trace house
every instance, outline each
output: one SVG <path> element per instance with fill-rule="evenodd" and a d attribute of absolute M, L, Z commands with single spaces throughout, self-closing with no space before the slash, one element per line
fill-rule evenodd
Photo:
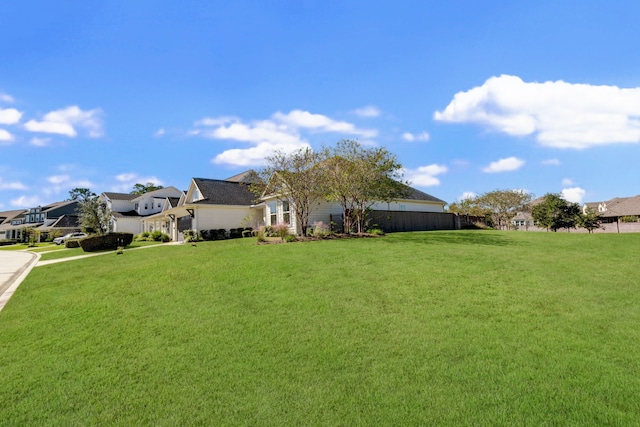
<path fill-rule="evenodd" d="M 608 201 L 584 203 L 583 210 L 590 209 L 599 213 L 602 219 L 602 229 L 599 231 L 604 231 L 621 233 L 632 232 L 640 232 L 640 195 L 622 198 L 617 197 Z"/>
<path fill-rule="evenodd" d="M 163 210 L 167 198 L 178 198 L 182 196 L 182 192 L 174 187 L 170 186 L 149 192 L 140 195 L 134 194 L 107 192 L 102 193 L 99 197 L 99 201 L 105 204 L 112 214 L 112 230 L 115 232 L 127 232 L 135 234 L 140 234 L 143 230 L 143 224 L 142 220 L 146 217 L 153 215 Z"/>
<path fill-rule="evenodd" d="M 615 233 L 640 232 L 640 195 L 632 197 L 617 197 L 607 201 L 593 202 L 587 202 L 582 204 L 582 211 L 586 213 L 589 210 L 598 213 L 602 220 L 600 228 L 593 231 L 597 233 L 604 233 L 602 232 Z M 512 222 L 516 229 L 530 231 L 546 231 L 546 229 L 537 227 L 535 224 L 530 212 L 520 212 L 513 218 Z M 540 202 L 545 198 L 541 197 L 530 202 L 529 206 L 530 208 Z M 588 230 L 577 228 L 575 232 L 586 232 Z"/>
<path fill-rule="evenodd" d="M 191 229 L 200 231 L 205 230 L 229 229 L 245 227 L 257 227 L 260 223 L 254 219 L 258 218 L 256 212 L 261 212 L 261 207 L 255 204 L 256 196 L 248 189 L 252 179 L 251 170 L 223 180 L 200 178 L 192 178 L 189 187 L 181 196 L 177 203 L 173 200 L 167 199 L 161 212 L 147 217 L 143 219 L 143 231 L 163 230 L 175 241 L 183 240 L 182 232 L 187 229 Z"/>
<path fill-rule="evenodd" d="M 26 211 L 23 208 L 18 210 L 0 212 L 0 240 L 21 240 L 22 236 L 22 231 L 24 228 L 24 219 Z"/>
<path fill-rule="evenodd" d="M 41 239 L 46 238 L 50 235 L 60 235 L 75 231 L 79 231 L 78 216 L 78 201 L 73 200 L 52 203 L 44 206 L 35 207 L 25 210 L 13 211 L 13 216 L 4 220 L 0 226 L 0 239 L 21 240 L 26 237 L 23 234 L 24 229 L 31 228 L 39 230 Z"/>
<path fill-rule="evenodd" d="M 376 202 L 370 207 L 373 221 L 386 231 L 400 231 L 438 229 L 454 229 L 455 225 L 453 214 L 445 214 L 444 209 L 446 202 L 433 196 L 408 186 L 405 197 L 388 202 Z M 268 226 L 283 223 L 289 224 L 291 233 L 299 234 L 302 230 L 301 224 L 297 223 L 296 215 L 290 200 L 278 195 L 272 194 L 263 196 L 264 214 L 261 221 Z M 336 223 L 338 227 L 342 228 L 342 221 L 343 209 L 340 203 L 319 200 L 312 204 L 308 225 L 320 222 L 327 224 Z M 441 219 L 443 217 L 447 218 L 443 223 L 435 218 Z M 384 213 L 384 215 L 376 215 L 376 213 Z M 398 221 L 392 221 L 395 216 Z"/>

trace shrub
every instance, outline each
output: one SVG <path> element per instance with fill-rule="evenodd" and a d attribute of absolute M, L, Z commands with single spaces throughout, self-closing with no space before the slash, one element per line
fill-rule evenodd
<path fill-rule="evenodd" d="M 273 230 L 276 236 L 277 236 L 284 240 L 285 237 L 290 234 L 289 231 L 289 225 L 286 223 L 281 223 L 274 226 L 273 225 Z"/>
<path fill-rule="evenodd" d="M 188 229 L 183 231 L 184 239 L 185 242 L 197 242 L 199 239 L 199 233 L 194 230 Z"/>
<path fill-rule="evenodd" d="M 381 236 L 385 234 L 383 230 L 379 228 L 374 228 L 366 231 L 369 233 L 369 234 Z"/>
<path fill-rule="evenodd" d="M 92 252 L 102 250 L 115 250 L 119 247 L 124 247 L 130 245 L 133 240 L 133 233 L 116 232 L 114 233 L 109 233 L 104 235 L 92 236 L 79 240 L 80 245 L 85 252 Z"/>
<path fill-rule="evenodd" d="M 65 248 L 76 248 L 80 247 L 80 241 L 77 239 L 69 239 L 64 242 Z"/>
<path fill-rule="evenodd" d="M 165 233 L 162 232 L 158 230 L 156 230 L 150 236 L 153 241 L 166 242 L 170 241 L 170 237 Z"/>
<path fill-rule="evenodd" d="M 242 237 L 248 237 L 252 236 L 253 230 L 253 228 L 251 227 L 245 227 L 243 231 L 242 232 Z"/>
<path fill-rule="evenodd" d="M 242 231 L 244 231 L 244 228 L 234 228 L 229 230 L 229 238 L 241 238 L 242 236 Z"/>
<path fill-rule="evenodd" d="M 16 244 L 18 242 L 14 240 L 5 239 L 1 239 L 3 240 L 0 240 L 0 246 L 4 246 Z"/>
<path fill-rule="evenodd" d="M 259 242 L 265 242 L 266 240 L 266 227 L 260 227 L 256 234 L 258 243 Z"/>
<path fill-rule="evenodd" d="M 297 240 L 296 236 L 289 234 L 284 237 L 284 241 L 290 243 L 288 242 L 293 242 L 297 241 Z"/>
<path fill-rule="evenodd" d="M 330 227 L 327 225 L 322 221 L 316 221 L 313 225 L 313 236 L 321 238 L 328 236 L 330 233 Z"/>

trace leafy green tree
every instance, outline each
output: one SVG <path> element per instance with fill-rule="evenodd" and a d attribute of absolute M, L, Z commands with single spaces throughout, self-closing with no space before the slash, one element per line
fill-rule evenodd
<path fill-rule="evenodd" d="M 112 221 L 111 223 L 112 213 L 105 203 L 100 202 L 99 197 L 92 197 L 79 201 L 79 222 L 83 231 L 93 234 L 105 234 L 112 231 Z"/>
<path fill-rule="evenodd" d="M 140 195 L 163 188 L 163 186 L 159 185 L 155 185 L 155 184 L 151 182 L 147 182 L 146 184 L 136 183 L 133 187 L 132 192 L 131 190 L 130 194 Z"/>
<path fill-rule="evenodd" d="M 319 167 L 320 155 L 307 147 L 290 153 L 279 151 L 266 158 L 267 165 L 257 174 L 262 178 L 254 182 L 251 187 L 252 191 L 259 196 L 265 191 L 289 202 L 295 213 L 297 223 L 300 227 L 302 235 L 306 235 L 309 217 L 312 210 L 313 202 L 322 199 L 324 194 L 322 169 Z"/>
<path fill-rule="evenodd" d="M 335 147 L 323 149 L 322 169 L 325 187 L 325 196 L 327 200 L 340 203 L 342 207 L 345 232 L 350 232 L 354 227 L 358 233 L 364 232 L 367 212 L 376 201 L 388 202 L 401 197 L 409 190 L 406 183 L 401 181 L 402 175 L 402 166 L 394 155 L 383 148 L 364 148 L 359 142 L 352 140 L 341 140 Z"/>
<path fill-rule="evenodd" d="M 522 190 L 496 190 L 482 194 L 477 197 L 474 203 L 483 210 L 490 213 L 493 223 L 500 228 L 509 227 L 510 222 L 516 215 L 520 211 L 524 209 L 527 204 L 531 201 L 532 195 Z"/>
<path fill-rule="evenodd" d="M 568 202 L 558 194 L 549 193 L 544 196 L 542 201 L 534 206 L 531 213 L 535 223 L 539 226 L 555 232 L 559 229 L 564 228 L 568 229 L 575 228 L 580 218 L 580 209 L 577 204 Z"/>
<path fill-rule="evenodd" d="M 69 191 L 69 197 L 67 200 L 71 201 L 78 200 L 87 200 L 85 199 L 96 197 L 96 194 L 91 191 L 90 189 L 86 188 L 75 188 Z"/>
<path fill-rule="evenodd" d="M 601 228 L 602 218 L 599 213 L 594 210 L 590 208 L 586 208 L 579 217 L 578 225 L 582 228 L 586 228 L 590 234 L 596 229 Z"/>

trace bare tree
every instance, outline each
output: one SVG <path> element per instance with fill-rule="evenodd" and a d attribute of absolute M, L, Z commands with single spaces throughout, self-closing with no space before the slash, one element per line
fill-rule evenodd
<path fill-rule="evenodd" d="M 345 232 L 350 232 L 354 227 L 358 233 L 365 231 L 366 214 L 368 209 L 376 202 L 388 202 L 403 196 L 408 190 L 406 183 L 402 182 L 402 166 L 393 154 L 383 148 L 364 148 L 359 142 L 352 140 L 341 140 L 334 148 L 324 148 L 323 155 L 322 169 L 324 174 L 325 194 L 327 200 L 340 203 L 343 209 L 343 219 Z"/>
<path fill-rule="evenodd" d="M 288 202 L 295 213 L 297 224 L 302 235 L 306 235 L 310 213 L 314 202 L 323 198 L 324 192 L 322 177 L 322 171 L 318 165 L 320 158 L 319 154 L 306 147 L 290 153 L 279 151 L 266 158 L 267 166 L 257 173 L 262 179 L 252 184 L 252 191 L 260 196 L 265 194 L 273 195 L 280 199 Z"/>

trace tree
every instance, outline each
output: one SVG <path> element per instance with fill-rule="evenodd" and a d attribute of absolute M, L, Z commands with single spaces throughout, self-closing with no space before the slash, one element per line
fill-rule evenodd
<path fill-rule="evenodd" d="M 350 232 L 354 226 L 359 234 L 364 231 L 367 211 L 377 201 L 388 202 L 403 196 L 408 190 L 407 184 L 401 181 L 402 166 L 393 154 L 383 148 L 363 148 L 359 142 L 352 140 L 341 140 L 334 148 L 324 148 L 322 165 L 325 187 L 325 196 L 327 200 L 340 203 L 343 209 L 343 219 L 345 232 Z"/>
<path fill-rule="evenodd" d="M 587 229 L 589 233 L 592 233 L 594 229 L 597 229 L 601 227 L 602 218 L 599 213 L 592 209 L 587 207 L 583 211 L 579 218 L 578 225 L 583 228 Z"/>
<path fill-rule="evenodd" d="M 266 158 L 267 166 L 258 172 L 261 179 L 252 184 L 251 188 L 253 192 L 259 196 L 265 191 L 291 203 L 297 222 L 300 227 L 302 235 L 306 235 L 309 216 L 311 212 L 313 202 L 321 199 L 324 195 L 322 183 L 322 171 L 318 165 L 320 158 L 319 154 L 306 147 L 290 153 L 279 151 Z"/>
<path fill-rule="evenodd" d="M 79 222 L 82 230 L 88 233 L 105 234 L 112 231 L 112 224 L 111 220 L 112 214 L 106 203 L 101 203 L 98 197 L 90 197 L 79 202 Z"/>
<path fill-rule="evenodd" d="M 490 213 L 493 221 L 499 228 L 508 227 L 510 222 L 520 210 L 524 209 L 525 205 L 531 201 L 532 195 L 522 190 L 495 190 L 486 193 L 476 198 L 475 203 L 484 210 Z"/>
<path fill-rule="evenodd" d="M 160 185 L 156 185 L 152 182 L 148 182 L 145 184 L 136 183 L 133 187 L 132 192 L 131 190 L 130 194 L 140 195 L 163 188 L 164 187 Z"/>
<path fill-rule="evenodd" d="M 66 200 L 72 201 L 79 200 L 81 201 L 90 198 L 96 197 L 96 194 L 91 191 L 90 189 L 86 188 L 75 188 L 69 191 L 69 199 Z"/>
<path fill-rule="evenodd" d="M 577 204 L 568 202 L 558 194 L 548 193 L 543 198 L 543 200 L 532 208 L 532 216 L 537 225 L 555 232 L 561 228 L 575 228 L 578 223 L 580 216 L 580 209 Z"/>

